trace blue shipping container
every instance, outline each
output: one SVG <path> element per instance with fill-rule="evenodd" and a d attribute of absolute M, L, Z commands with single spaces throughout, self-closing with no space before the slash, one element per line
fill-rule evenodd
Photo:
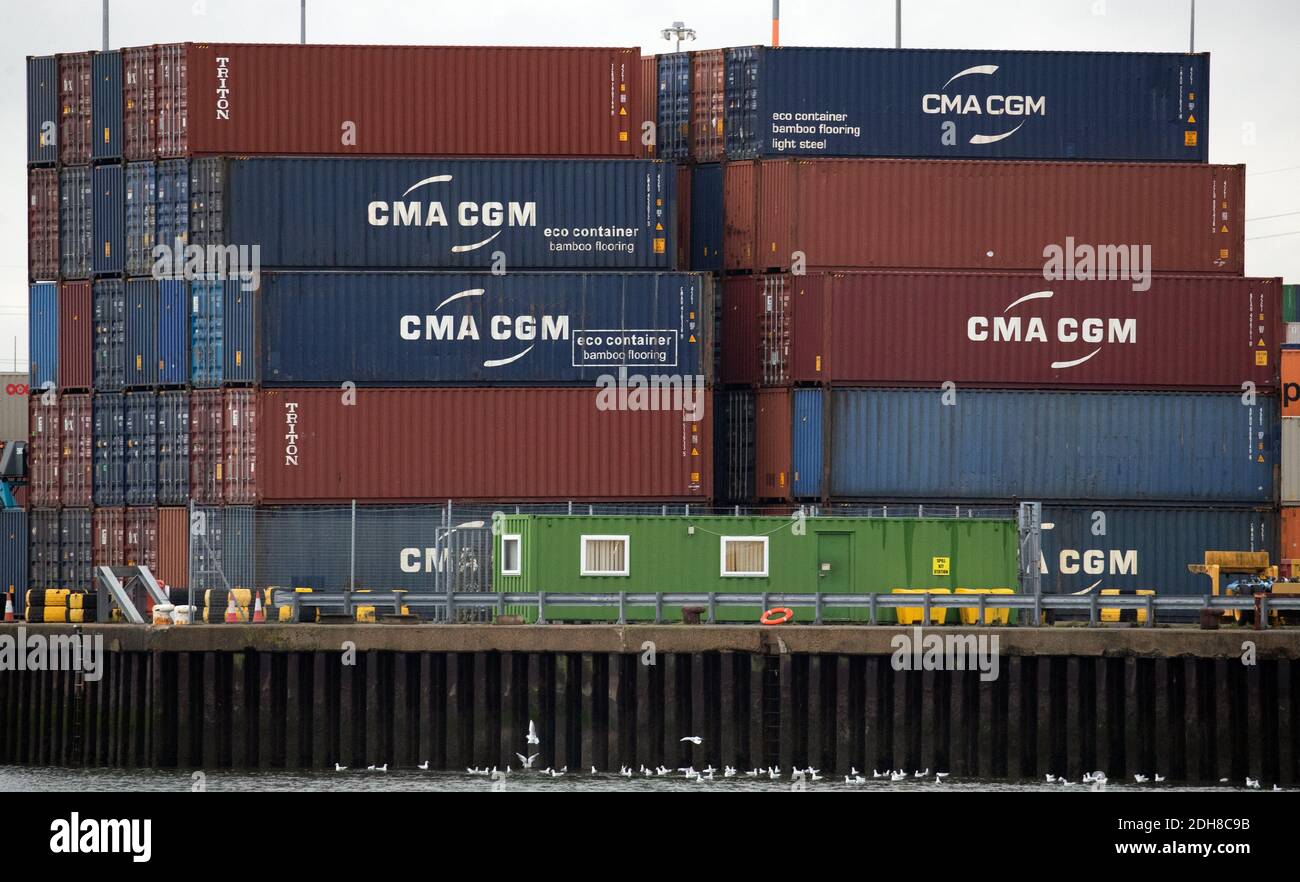
<path fill-rule="evenodd" d="M 253 260 L 252 246 L 258 246 L 261 267 L 270 269 L 489 268 L 495 263 L 513 269 L 671 269 L 675 247 L 675 168 L 672 163 L 649 160 L 405 159 L 367 158 L 252 158 L 191 160 L 191 243 L 247 248 L 242 263 Z"/>
<path fill-rule="evenodd" d="M 125 384 L 127 388 L 156 386 L 159 381 L 158 329 L 159 309 L 159 282 L 152 280 L 128 280 L 126 284 L 125 325 L 126 358 L 125 371 Z"/>
<path fill-rule="evenodd" d="M 228 281 L 194 280 L 189 287 L 191 299 L 190 316 L 190 331 L 191 385 L 200 388 L 215 388 L 221 386 L 224 362 L 222 345 L 224 334 L 223 317 L 229 290 L 241 283 Z"/>
<path fill-rule="evenodd" d="M 125 497 L 127 505 L 154 505 L 157 501 L 157 412 L 158 404 L 157 397 L 154 392 L 137 391 L 126 393 L 124 408 L 125 448 Z"/>
<path fill-rule="evenodd" d="M 18 605 L 23 602 L 28 582 L 28 556 L 30 537 L 27 511 L 20 509 L 6 509 L 0 512 L 0 592 L 12 594 L 15 605 L 15 612 L 19 614 Z"/>
<path fill-rule="evenodd" d="M 95 275 L 113 275 L 122 273 L 124 269 L 125 217 L 125 188 L 123 167 L 119 165 L 95 166 L 92 171 L 93 192 L 92 217 L 93 243 L 92 270 Z"/>
<path fill-rule="evenodd" d="M 941 390 L 837 389 L 832 392 L 830 497 L 847 499 L 1124 500 L 1133 502 L 1270 503 L 1275 497 L 1275 472 L 1280 457 L 1277 399 L 1261 395 L 1249 406 L 1237 394 L 1057 392 L 956 390 L 952 405 L 944 405 Z M 802 475 L 814 464 L 796 461 L 792 467 Z"/>
<path fill-rule="evenodd" d="M 1105 160 L 1207 162 L 1209 61 L 1208 54 L 1042 51 L 744 47 L 726 50 L 726 153 L 732 159 L 787 155 L 822 156 Z"/>
<path fill-rule="evenodd" d="M 178 506 L 187 504 L 189 497 L 189 393 L 185 391 L 163 391 L 157 397 L 157 502 L 163 506 Z"/>
<path fill-rule="evenodd" d="M 125 427 L 124 396 L 119 393 L 95 394 L 92 405 L 93 439 L 93 499 L 95 506 L 111 507 L 125 505 Z"/>
<path fill-rule="evenodd" d="M 96 161 L 118 160 L 122 158 L 123 94 L 123 79 L 122 56 L 119 50 L 93 53 L 91 64 L 92 115 L 92 159 Z"/>
<path fill-rule="evenodd" d="M 690 127 L 692 112 L 692 67 L 690 54 L 686 52 L 656 55 L 657 83 L 656 132 L 655 154 L 659 159 L 688 160 L 692 141 Z"/>
<path fill-rule="evenodd" d="M 691 173 L 690 269 L 694 271 L 717 272 L 722 271 L 722 243 L 724 231 L 723 214 L 723 176 L 722 165 L 717 163 L 695 165 Z"/>
<path fill-rule="evenodd" d="M 46 388 L 46 384 L 56 388 L 58 384 L 58 342 L 59 336 L 57 284 L 52 282 L 31 283 L 29 290 L 29 333 L 30 385 L 34 392 Z"/>
<path fill-rule="evenodd" d="M 265 385 L 336 385 L 347 380 L 363 385 L 489 384 L 588 385 L 623 366 L 632 372 L 712 377 L 712 280 L 707 276 L 678 273 L 510 273 L 505 275 L 438 273 L 264 273 L 260 301 L 261 374 Z M 238 328 L 243 339 L 254 339 L 247 329 Z"/>
<path fill-rule="evenodd" d="M 1110 505 L 1061 506 L 1047 505 L 1043 510 L 1041 574 L 1044 593 L 1062 594 L 1105 589 L 1151 589 L 1162 595 L 1209 595 L 1210 582 L 1207 576 L 1189 573 L 1186 566 L 1203 563 L 1206 550 L 1267 551 L 1274 562 L 1279 558 L 1278 516 L 1274 510 L 1129 507 Z"/>
<path fill-rule="evenodd" d="M 92 229 L 92 193 L 91 168 L 84 166 L 70 166 L 59 169 L 60 206 L 59 211 L 59 246 L 61 275 L 64 280 L 87 279 L 91 275 Z"/>
<path fill-rule="evenodd" d="M 84 508 L 79 509 L 65 508 L 59 511 L 59 583 L 56 587 L 77 590 L 90 590 L 92 586 L 92 523 L 90 509 Z"/>
<path fill-rule="evenodd" d="M 189 301 L 188 285 L 183 280 L 162 280 L 158 282 L 158 322 L 156 335 L 158 358 L 158 384 L 165 386 L 181 386 L 187 384 L 189 377 L 188 352 L 190 332 Z"/>
<path fill-rule="evenodd" d="M 818 495 L 822 483 L 823 461 L 823 420 L 824 397 L 819 389 L 795 389 L 792 394 L 792 456 L 799 465 L 793 474 L 791 491 L 797 497 L 813 497 Z"/>
<path fill-rule="evenodd" d="M 151 162 L 136 162 L 125 165 L 125 263 L 127 276 L 151 276 L 154 261 L 152 252 L 156 239 L 156 220 L 158 207 L 156 183 L 156 165 Z"/>
<path fill-rule="evenodd" d="M 96 392 L 121 391 L 125 386 L 126 348 L 126 306 L 125 283 L 118 279 L 100 279 L 93 282 L 93 386 Z"/>
<path fill-rule="evenodd" d="M 28 516 L 29 531 L 28 562 L 28 588 L 40 590 L 57 589 L 60 585 L 60 534 L 59 509 L 32 509 Z M 16 598 L 16 614 L 22 615 L 25 607 L 25 596 L 21 595 Z"/>
<path fill-rule="evenodd" d="M 190 193 L 190 165 L 188 160 L 177 159 L 158 162 L 155 167 L 154 215 L 155 225 L 154 244 L 167 246 L 173 253 L 184 248 L 189 239 Z"/>
<path fill-rule="evenodd" d="M 59 115 L 59 84 L 56 60 L 54 56 L 27 58 L 27 160 L 29 164 L 54 164 L 58 157 L 57 135 Z"/>

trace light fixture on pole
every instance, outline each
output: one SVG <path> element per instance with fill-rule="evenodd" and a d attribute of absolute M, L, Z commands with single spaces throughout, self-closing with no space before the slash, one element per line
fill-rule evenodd
<path fill-rule="evenodd" d="M 676 46 L 675 51 L 680 53 L 680 45 L 683 40 L 690 40 L 692 41 L 696 39 L 696 32 L 692 29 L 685 26 L 684 22 L 676 21 L 669 27 L 661 30 L 661 35 L 664 40 L 676 40 Z"/>

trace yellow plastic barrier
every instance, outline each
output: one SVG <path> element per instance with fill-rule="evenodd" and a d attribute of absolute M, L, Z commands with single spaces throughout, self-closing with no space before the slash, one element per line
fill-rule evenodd
<path fill-rule="evenodd" d="M 986 606 L 984 624 L 1009 624 L 1010 608 Z M 1015 593 L 1012 589 L 1006 588 L 982 589 L 956 588 L 954 593 L 959 595 L 982 594 L 1011 594 Z M 959 608 L 959 614 L 960 622 L 964 625 L 976 625 L 980 616 L 977 608 Z"/>
<path fill-rule="evenodd" d="M 378 623 L 376 607 L 372 605 L 359 605 L 354 608 L 356 620 L 361 623 Z M 403 605 L 401 611 L 403 615 L 410 615 L 409 606 Z M 388 613 L 392 608 L 386 605 L 383 613 Z"/>
<path fill-rule="evenodd" d="M 1117 623 L 1123 621 L 1145 624 L 1147 620 L 1146 609 L 1138 608 L 1101 607 L 1099 618 L 1101 622 Z M 1156 591 L 1148 589 L 1127 590 L 1115 589 L 1102 589 L 1099 595 L 1106 596 L 1134 595 L 1139 596 L 1155 595 Z"/>
<path fill-rule="evenodd" d="M 895 612 L 900 625 L 918 625 L 922 623 L 924 616 L 924 607 L 896 607 Z M 897 594 L 936 594 L 947 595 L 951 594 L 950 590 L 945 588 L 923 589 L 893 588 L 890 593 Z M 946 623 L 948 607 L 932 605 L 930 609 L 931 624 L 942 624 Z"/>

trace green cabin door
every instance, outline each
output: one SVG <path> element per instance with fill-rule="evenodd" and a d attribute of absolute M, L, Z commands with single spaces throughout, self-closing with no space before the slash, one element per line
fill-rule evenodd
<path fill-rule="evenodd" d="M 848 594 L 853 592 L 852 561 L 852 534 L 847 532 L 818 532 L 817 536 L 818 550 L 818 590 L 825 593 L 841 593 Z M 848 612 L 841 608 L 840 614 Z"/>

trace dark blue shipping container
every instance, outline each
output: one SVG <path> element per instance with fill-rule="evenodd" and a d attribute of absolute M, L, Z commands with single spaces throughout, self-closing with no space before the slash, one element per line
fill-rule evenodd
<path fill-rule="evenodd" d="M 127 388 L 156 386 L 159 381 L 158 330 L 159 308 L 159 282 L 152 280 L 137 280 L 126 281 L 125 330 L 126 355 L 125 374 L 125 384 Z"/>
<path fill-rule="evenodd" d="M 154 195 L 155 219 L 155 245 L 165 245 L 174 252 L 183 249 L 189 239 L 190 193 L 190 165 L 187 159 L 159 161 L 155 167 L 155 191 Z"/>
<path fill-rule="evenodd" d="M 32 509 L 29 513 L 28 580 L 30 589 L 43 590 L 60 588 L 60 522 L 58 509 Z M 16 614 L 22 615 L 25 607 L 25 595 L 16 596 Z"/>
<path fill-rule="evenodd" d="M 188 352 L 190 332 L 189 299 L 188 285 L 182 280 L 162 280 L 158 282 L 158 322 L 156 335 L 158 358 L 158 384 L 165 386 L 184 386 L 189 380 Z"/>
<path fill-rule="evenodd" d="M 59 86 L 57 64 L 54 56 L 27 58 L 27 160 L 29 164 L 54 164 L 58 157 L 57 135 L 59 115 Z"/>
<path fill-rule="evenodd" d="M 29 333 L 30 385 L 34 392 L 46 388 L 46 384 L 56 388 L 58 384 L 58 345 L 59 333 L 57 284 L 52 282 L 31 283 L 29 290 Z"/>
<path fill-rule="evenodd" d="M 0 512 L 0 592 L 12 595 L 15 606 L 15 613 L 21 615 L 18 607 L 23 601 L 28 583 L 29 545 L 31 541 L 27 511 L 20 509 L 6 509 Z"/>
<path fill-rule="evenodd" d="M 156 241 L 157 215 L 158 204 L 157 200 L 156 167 L 153 162 L 136 162 L 125 165 L 125 274 L 135 276 L 151 276 L 154 260 L 152 253 Z"/>
<path fill-rule="evenodd" d="M 90 168 L 85 166 L 70 166 L 59 169 L 60 206 L 59 213 L 59 246 L 61 275 L 64 280 L 87 279 L 91 276 L 93 187 Z"/>
<path fill-rule="evenodd" d="M 260 337 L 262 382 L 267 385 L 336 385 L 348 380 L 362 385 L 499 384 L 588 385 L 624 366 L 631 372 L 699 376 L 712 381 L 712 278 L 682 273 L 510 273 L 505 275 L 438 273 L 269 273 L 262 276 Z"/>
<path fill-rule="evenodd" d="M 117 279 L 100 279 L 93 282 L 93 385 L 96 392 L 121 391 L 125 386 L 126 348 L 126 306 L 125 283 Z"/>
<path fill-rule="evenodd" d="M 688 160 L 692 142 L 690 127 L 692 115 L 692 67 L 690 54 L 685 52 L 662 54 L 656 56 L 657 79 L 657 116 L 655 154 L 659 159 Z"/>
<path fill-rule="evenodd" d="M 732 159 L 782 155 L 888 157 L 1108 160 L 1207 162 L 1208 154 L 1209 58 L 1208 54 L 981 50 L 741 47 L 726 52 L 726 153 Z"/>
<path fill-rule="evenodd" d="M 191 299 L 190 312 L 190 343 L 191 385 L 200 388 L 215 388 L 221 386 L 224 362 L 222 342 L 224 335 L 223 317 L 228 296 L 227 290 L 241 283 L 204 280 L 194 280 L 189 286 Z"/>
<path fill-rule="evenodd" d="M 791 491 L 797 497 L 818 497 L 822 479 L 824 454 L 823 449 L 824 397 L 819 389 L 795 389 L 792 394 L 792 419 L 791 448 L 793 457 L 798 466 L 793 475 Z"/>
<path fill-rule="evenodd" d="M 125 419 L 124 396 L 119 393 L 95 394 L 92 406 L 93 436 L 93 499 L 95 506 L 109 507 L 125 505 Z"/>
<path fill-rule="evenodd" d="M 723 206 L 723 173 L 721 163 L 695 165 L 691 174 L 691 182 L 690 269 L 694 271 L 718 272 L 722 271 L 722 246 L 724 231 Z"/>
<path fill-rule="evenodd" d="M 1267 551 L 1274 562 L 1279 558 L 1278 514 L 1270 509 L 1210 509 L 1108 506 L 1104 505 L 1065 506 L 1049 505 L 1043 508 L 1042 553 L 1041 568 L 1044 593 L 1062 594 L 1105 589 L 1151 589 L 1162 595 L 1209 595 L 1211 582 L 1206 576 L 1188 573 L 1187 565 L 1203 563 L 1206 550 Z"/>
<path fill-rule="evenodd" d="M 122 273 L 124 269 L 125 219 L 125 194 L 124 171 L 122 165 L 106 165 L 93 168 L 92 176 L 93 188 L 92 220 L 93 240 L 92 270 L 95 275 L 112 275 Z"/>
<path fill-rule="evenodd" d="M 90 508 L 64 508 L 59 511 L 59 555 L 60 559 L 58 587 L 74 590 L 90 590 L 92 586 L 92 524 Z"/>
<path fill-rule="evenodd" d="M 160 506 L 179 506 L 187 504 L 189 497 L 189 393 L 185 391 L 163 391 L 157 397 L 157 501 Z"/>
<path fill-rule="evenodd" d="M 152 392 L 137 391 L 125 393 L 124 416 L 125 442 L 125 496 L 127 505 L 154 505 L 157 501 L 157 449 L 158 445 L 157 424 L 158 397 Z"/>
<path fill-rule="evenodd" d="M 255 329 L 257 316 L 255 291 L 250 283 L 232 282 L 223 285 L 222 344 L 222 378 L 225 383 L 249 384 L 257 380 L 257 355 Z"/>
<path fill-rule="evenodd" d="M 648 160 L 406 159 L 366 158 L 252 158 L 191 161 L 191 244 L 248 247 L 240 263 L 253 260 L 252 246 L 259 247 L 260 266 L 267 269 L 490 268 L 495 263 L 510 269 L 671 269 L 675 247 L 675 168 L 672 163 Z"/>
<path fill-rule="evenodd" d="M 1237 394 L 1057 392 L 958 390 L 952 405 L 945 405 L 941 390 L 835 389 L 831 394 L 830 497 L 847 499 L 1080 500 L 1124 500 L 1132 502 L 1267 503 L 1273 501 L 1280 443 L 1277 399 L 1261 395 L 1249 406 Z M 792 468 L 802 476 L 816 465 L 796 460 Z"/>
<path fill-rule="evenodd" d="M 123 96 L 123 77 L 122 56 L 119 50 L 93 53 L 91 65 L 92 107 L 92 160 L 99 161 L 122 160 Z"/>

